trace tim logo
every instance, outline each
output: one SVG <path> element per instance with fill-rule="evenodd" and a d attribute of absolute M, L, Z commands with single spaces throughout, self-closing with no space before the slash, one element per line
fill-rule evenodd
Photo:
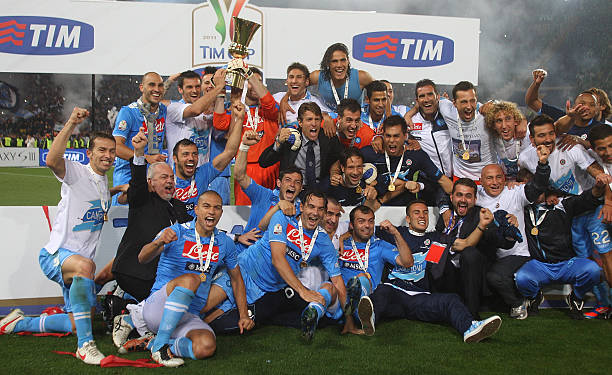
<path fill-rule="evenodd" d="M 102 226 L 104 222 L 104 212 L 102 209 L 100 200 L 89 201 L 91 207 L 89 208 L 81 219 L 82 223 L 73 227 L 73 232 L 83 231 L 87 231 L 94 232 L 102 229 Z"/>
<path fill-rule="evenodd" d="M 65 159 L 78 162 L 84 164 L 88 163 L 88 159 L 86 153 L 87 152 L 65 150 L 64 155 L 64 159 Z M 46 159 L 48 154 L 48 150 L 43 152 L 42 157 L 43 161 L 46 163 Z"/>
<path fill-rule="evenodd" d="M 188 258 L 192 259 L 197 260 L 199 259 L 198 254 L 197 243 L 189 241 L 185 241 L 182 256 Z M 213 246 L 213 253 L 211 257 L 211 262 L 218 262 L 219 256 L 219 250 L 218 246 Z M 208 244 L 202 244 L 202 258 L 204 263 L 208 255 L 208 251 L 209 247 Z"/>
<path fill-rule="evenodd" d="M 451 39 L 433 34 L 399 31 L 383 31 L 360 34 L 353 37 L 353 58 L 365 62 L 378 65 L 404 67 L 426 67 L 444 65 L 450 63 L 454 60 L 454 43 Z"/>
<path fill-rule="evenodd" d="M 0 52 L 27 55 L 60 55 L 81 53 L 94 49 L 94 27 L 88 24 L 70 19 L 47 17 L 19 16 L 2 16 L 0 20 Z"/>

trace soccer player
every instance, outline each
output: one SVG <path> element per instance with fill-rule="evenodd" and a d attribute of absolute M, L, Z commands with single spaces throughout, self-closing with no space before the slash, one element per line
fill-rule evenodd
<path fill-rule="evenodd" d="M 339 160 L 342 176 L 341 183 L 335 186 L 330 186 L 328 193 L 329 196 L 334 198 L 343 206 L 352 206 L 365 205 L 371 208 L 375 208 L 376 204 L 377 191 L 375 187 L 366 183 L 363 179 L 364 172 L 363 157 L 359 150 L 355 147 L 351 147 L 346 149 L 342 152 Z"/>
<path fill-rule="evenodd" d="M 302 190 L 302 175 L 299 169 L 295 167 L 290 167 L 282 170 L 277 181 L 277 188 L 273 190 L 263 187 L 253 180 L 247 173 L 247 154 L 250 147 L 258 143 L 261 138 L 254 130 L 247 130 L 243 135 L 234 167 L 235 179 L 241 187 L 252 203 L 249 218 L 245 227 L 243 233 L 253 232 L 253 235 L 257 238 L 261 237 L 259 234 L 260 230 L 265 230 L 273 214 L 280 209 L 287 215 L 294 215 L 299 212 L 300 201 L 298 197 Z M 243 243 L 247 247 L 253 243 Z M 267 218 L 262 223 L 265 216 Z M 244 249 L 239 246 L 239 250 Z"/>
<path fill-rule="evenodd" d="M 353 314 L 357 314 L 357 305 L 361 297 L 371 294 L 381 282 L 383 269 L 385 262 L 392 265 L 409 268 L 415 263 L 409 247 L 395 226 L 387 220 L 380 223 L 380 227 L 391 234 L 397 242 L 395 246 L 374 236 L 375 219 L 373 210 L 366 206 L 356 206 L 350 213 L 350 234 L 341 237 L 339 261 L 340 270 L 347 289 L 347 302 L 344 308 L 346 320 L 344 332 L 355 333 L 359 332 L 354 328 Z"/>
<path fill-rule="evenodd" d="M 178 91 L 182 99 L 178 101 L 163 101 L 167 107 L 166 124 L 166 137 L 168 150 L 174 150 L 175 145 L 182 139 L 187 139 L 195 143 L 198 149 L 198 155 L 197 168 L 209 161 L 212 124 L 212 114 L 204 114 L 208 110 L 212 110 L 217 95 L 222 93 L 225 87 L 224 80 L 225 69 L 218 69 L 214 79 L 217 83 L 202 95 L 202 81 L 200 75 L 193 71 L 186 71 L 179 74 L 177 78 Z M 171 166 L 175 163 L 173 157 L 168 161 Z M 172 80 L 176 76 L 171 76 L 167 82 Z"/>
<path fill-rule="evenodd" d="M 405 105 L 398 104 L 398 105 L 393 104 L 394 98 L 394 90 L 392 84 L 387 80 L 379 80 L 382 82 L 386 85 L 387 89 L 387 93 L 388 99 L 391 104 L 391 109 L 397 113 L 401 116 L 404 117 L 409 108 Z"/>
<path fill-rule="evenodd" d="M 578 196 L 573 196 L 559 200 L 558 198 L 549 199 L 548 194 L 542 194 L 536 202 L 525 208 L 526 230 L 529 249 L 533 259 L 524 264 L 517 272 L 515 278 L 518 289 L 523 296 L 530 299 L 530 304 L 537 306 L 541 301 L 541 287 L 553 283 L 572 284 L 574 290 L 565 298 L 569 308 L 570 317 L 574 319 L 583 319 L 584 294 L 599 282 L 601 269 L 596 263 L 589 259 L 577 257 L 572 247 L 571 230 L 572 218 L 581 213 L 594 209 L 602 203 L 598 200 L 603 194 L 607 184 L 612 183 L 612 178 L 605 174 L 599 174 L 596 179 L 596 183 L 593 188 L 584 192 Z"/>
<path fill-rule="evenodd" d="M 222 265 L 226 266 L 240 315 L 238 323 L 241 333 L 252 328 L 254 324 L 247 314 L 245 288 L 237 261 L 237 254 L 233 241 L 215 227 L 222 214 L 222 200 L 218 193 L 208 190 L 200 196 L 195 209 L 197 217 L 193 222 L 182 224 L 175 224 L 165 229 L 150 243 L 144 246 L 139 255 L 139 262 L 148 262 L 160 255 L 156 279 L 150 295 L 144 302 L 143 317 L 149 329 L 157 334 L 152 343 L 151 349 L 153 360 L 168 367 L 176 367 L 183 364 L 183 360 L 176 357 L 187 357 L 193 359 L 202 359 L 213 355 L 216 348 L 215 335 L 211 328 L 199 318 L 198 314 L 205 304 L 215 271 Z"/>
<path fill-rule="evenodd" d="M 373 81 L 365 87 L 366 91 L 366 95 L 365 104 L 361 112 L 361 121 L 370 127 L 374 132 L 378 134 L 382 133 L 381 125 L 387 117 L 387 111 L 389 111 L 390 115 L 401 115 L 398 113 L 391 109 L 391 105 L 387 95 L 387 87 L 382 81 Z"/>
<path fill-rule="evenodd" d="M 337 254 L 329 237 L 319 226 L 326 208 L 326 199 L 324 194 L 316 191 L 306 195 L 299 215 L 292 217 L 276 212 L 262 238 L 239 255 L 239 262 L 247 290 L 247 303 L 254 304 L 252 310 L 256 324 L 265 324 L 279 314 L 291 312 L 302 316 L 303 336 L 307 339 L 312 339 L 318 321 L 331 304 L 335 294 L 340 301 L 345 301 L 346 292 L 338 267 Z M 315 291 L 305 287 L 297 277 L 301 268 L 310 266 L 314 262 L 320 262 L 331 279 L 331 284 L 324 284 L 322 288 Z M 233 309 L 210 323 L 216 332 L 232 331 L 236 329 L 235 324 L 237 311 Z M 225 275 L 215 279 L 215 284 L 225 290 L 225 294 L 231 299 Z"/>
<path fill-rule="evenodd" d="M 373 81 L 372 77 L 367 71 L 359 70 L 350 67 L 348 47 L 341 43 L 335 43 L 326 49 L 320 64 L 320 70 L 316 70 L 310 73 L 310 85 L 317 85 L 318 91 L 327 107 L 335 111 L 341 99 L 352 98 L 357 100 L 361 100 L 362 92 L 363 88 Z"/>
<path fill-rule="evenodd" d="M 517 138 L 517 127 L 523 123 L 526 124 L 526 120 L 518 109 L 515 103 L 503 101 L 495 101 L 485 114 L 485 118 L 487 129 L 491 132 L 495 150 L 500 164 L 503 168 L 507 181 L 515 181 L 519 169 L 518 162 L 520 153 L 526 149 L 532 147 L 527 133 L 523 138 Z"/>
<path fill-rule="evenodd" d="M 547 189 L 550 172 L 550 167 L 548 163 L 549 149 L 541 144 L 537 149 L 539 160 L 535 176 L 526 184 L 522 184 L 511 189 L 507 188 L 504 172 L 499 164 L 491 164 L 482 169 L 480 181 L 482 185 L 478 188 L 477 199 L 479 205 L 494 212 L 502 210 L 513 216 L 512 220 L 516 220 L 515 225 L 519 232 L 521 240 L 526 237 L 523 211 L 524 207 L 535 201 Z M 528 302 L 515 289 L 514 275 L 521 266 L 529 260 L 529 250 L 526 241 L 517 241 L 511 249 L 496 249 L 496 259 L 487 271 L 487 278 L 489 285 L 495 289 L 501 296 L 506 304 L 510 305 L 510 317 L 524 320 L 528 314 Z"/>
<path fill-rule="evenodd" d="M 337 108 L 338 117 L 336 121 L 337 127 L 337 134 L 341 143 L 345 148 L 350 147 L 355 147 L 359 149 L 370 145 L 376 133 L 369 126 L 365 126 L 361 119 L 361 108 L 357 100 L 350 98 L 341 100 Z"/>
<path fill-rule="evenodd" d="M 464 342 L 478 342 L 494 334 L 501 324 L 501 318 L 497 315 L 481 321 L 476 321 L 457 294 L 432 293 L 429 282 L 432 277 L 431 267 L 437 263 L 442 252 L 449 246 L 455 249 L 462 247 L 472 246 L 479 241 L 483 231 L 493 220 L 493 216 L 489 210 L 481 208 L 478 226 L 467 239 L 456 239 L 450 244 L 449 238 L 439 232 L 426 232 L 428 225 L 428 209 L 424 201 L 414 200 L 406 208 L 408 227 L 401 226 L 397 228 L 413 253 L 414 264 L 410 267 L 395 267 L 390 273 L 387 280 L 376 288 L 372 294 L 361 297 L 358 306 L 358 315 L 364 329 L 364 333 L 370 336 L 375 333 L 375 321 L 386 318 L 404 318 L 421 321 L 450 323 L 463 337 Z M 396 239 L 383 231 L 377 230 L 377 236 L 393 244 Z"/>
<path fill-rule="evenodd" d="M 476 91 L 472 83 L 465 81 L 461 81 L 454 86 L 452 91 L 453 101 L 439 100 L 439 109 L 448 127 L 452 141 L 453 171 L 454 176 L 458 178 L 469 178 L 473 180 L 478 180 L 482 168 L 486 165 L 496 163 L 497 159 L 490 133 L 485 128 L 484 116 L 478 112 Z"/>
<path fill-rule="evenodd" d="M 106 174 L 111 167 L 114 160 L 116 143 L 114 138 L 104 133 L 97 133 L 91 139 L 87 153 L 91 163 L 85 165 L 63 158 L 67 141 L 74 130 L 90 114 L 87 110 L 75 107 L 70 117 L 55 139 L 49 151 L 46 162 L 56 177 L 62 184 L 61 188 L 62 196 L 49 241 L 39 253 L 39 262 L 42 270 L 49 279 L 59 284 L 62 288 L 67 314 L 58 314 L 37 318 L 26 318 L 21 310 L 16 309 L 0 321 L 0 333 L 6 333 L 26 331 L 37 332 L 70 332 L 76 329 L 78 345 L 76 357 L 86 363 L 98 365 L 105 356 L 98 349 L 93 339 L 91 313 L 96 304 L 96 298 L 94 282 L 95 264 L 93 260 L 103 224 L 110 206 L 110 196 Z"/>
<path fill-rule="evenodd" d="M 448 194 L 452 189 L 452 182 L 434 164 L 425 152 L 421 150 L 407 150 L 404 145 L 407 133 L 407 122 L 400 116 L 393 116 L 386 118 L 382 125 L 383 139 L 383 153 L 376 153 L 372 146 L 364 147 L 361 151 L 365 161 L 373 164 L 377 169 L 377 180 L 376 189 L 382 204 L 394 206 L 405 206 L 409 201 L 414 199 L 414 194 L 428 187 L 424 184 L 417 183 L 417 181 L 425 181 L 428 185 L 436 183 Z M 440 194 L 437 188 L 431 189 L 432 197 Z"/>
<path fill-rule="evenodd" d="M 151 164 L 161 161 L 166 161 L 166 156 L 161 153 L 163 146 L 163 140 L 165 136 L 166 106 L 161 102 L 164 94 L 164 88 L 163 81 L 160 75 L 154 72 L 149 72 L 143 75 L 140 89 L 142 96 L 136 101 L 127 106 L 123 106 L 116 117 L 113 135 L 117 143 L 117 156 L 113 173 L 113 187 L 129 183 L 130 177 L 130 165 L 129 160 L 133 155 L 132 144 L 125 140 L 131 140 L 139 131 L 140 127 L 144 127 L 149 141 L 153 147 L 150 151 L 147 146 L 145 150 L 147 163 Z M 112 205 L 118 205 L 115 196 Z"/>
<path fill-rule="evenodd" d="M 339 240 L 340 236 L 348 231 L 349 227 L 349 221 L 345 220 L 340 221 L 340 218 L 344 212 L 344 210 L 338 201 L 335 198 L 327 196 L 327 207 L 326 212 L 323 218 L 321 226 L 322 226 L 332 241 L 334 248 L 339 249 Z"/>
<path fill-rule="evenodd" d="M 451 140 L 449 130 L 444 118 L 439 111 L 439 96 L 435 83 L 427 78 L 416 82 L 415 93 L 417 105 L 407 113 L 405 117 L 406 121 L 411 120 L 413 125 L 410 131 L 410 135 L 419 142 L 422 150 L 427 153 L 432 161 L 447 177 L 452 178 L 452 165 Z"/>
<path fill-rule="evenodd" d="M 319 98 L 315 96 L 307 89 L 310 84 L 310 72 L 306 66 L 296 61 L 287 67 L 287 76 L 285 84 L 287 87 L 287 92 L 279 92 L 273 95 L 276 102 L 280 105 L 286 95 L 289 108 L 284 114 L 287 123 L 293 123 L 297 122 L 297 113 L 302 103 L 309 102 L 315 102 L 321 109 L 323 113 L 327 114 L 331 111 Z"/>
<path fill-rule="evenodd" d="M 208 189 L 209 185 L 229 164 L 233 158 L 239 146 L 242 129 L 242 125 L 245 115 L 245 109 L 242 103 L 236 101 L 232 103 L 231 112 L 231 116 L 232 122 L 224 151 L 218 155 L 210 162 L 198 166 L 199 153 L 197 144 L 188 139 L 183 139 L 177 142 L 173 150 L 173 158 L 175 165 L 175 175 L 176 189 L 174 193 L 174 197 L 185 203 L 189 214 L 194 215 L 193 209 L 199 195 Z"/>
<path fill-rule="evenodd" d="M 263 75 L 258 69 L 251 67 L 253 73 L 248 80 L 248 88 L 245 99 L 245 103 L 248 107 L 243 126 L 243 132 L 250 129 L 259 132 L 263 132 L 261 141 L 248 151 L 247 164 L 247 172 L 249 176 L 262 186 L 270 189 L 274 188 L 278 174 L 278 165 L 273 165 L 267 168 L 261 167 L 258 162 L 260 156 L 267 147 L 272 145 L 279 128 L 278 123 L 278 106 L 268 90 L 263 84 Z M 224 96 L 218 96 L 213 117 L 213 126 L 219 130 L 228 130 L 230 122 L 230 112 L 224 110 Z M 235 205 L 248 205 L 252 203 L 242 190 L 239 184 L 235 180 L 234 185 Z"/>

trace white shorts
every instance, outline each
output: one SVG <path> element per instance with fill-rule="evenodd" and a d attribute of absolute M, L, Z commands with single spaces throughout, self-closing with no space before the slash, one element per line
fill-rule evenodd
<path fill-rule="evenodd" d="M 309 267 L 302 268 L 297 276 L 300 281 L 307 288 L 311 290 L 317 291 L 325 283 L 329 283 L 329 277 L 327 272 L 323 269 L 316 266 L 307 266 Z M 338 319 L 341 315 L 342 312 L 338 298 L 327 308 L 326 315 L 334 319 Z"/>
<path fill-rule="evenodd" d="M 164 306 L 167 298 L 166 287 L 165 285 L 148 297 L 145 301 L 142 312 L 143 317 L 149 331 L 157 333 L 162 317 L 164 310 Z M 185 312 L 171 335 L 171 338 L 185 337 L 190 331 L 201 329 L 210 331 L 214 335 L 213 331 L 209 325 L 200 319 L 197 315 L 187 312 Z"/>

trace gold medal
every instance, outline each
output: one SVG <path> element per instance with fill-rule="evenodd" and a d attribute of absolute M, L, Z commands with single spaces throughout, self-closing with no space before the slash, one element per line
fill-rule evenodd
<path fill-rule="evenodd" d="M 207 277 L 205 273 L 201 272 L 199 276 L 201 280 L 201 282 L 205 282 Z"/>
<path fill-rule="evenodd" d="M 108 215 L 109 214 L 105 213 L 103 219 L 105 220 L 103 221 L 108 221 Z"/>
<path fill-rule="evenodd" d="M 391 192 L 395 191 L 395 185 L 392 183 L 390 183 L 388 187 L 388 190 Z"/>
<path fill-rule="evenodd" d="M 469 161 L 470 156 L 469 151 L 466 150 L 462 155 L 462 159 L 467 161 L 468 159 Z"/>
<path fill-rule="evenodd" d="M 300 264 L 301 268 L 305 268 L 308 267 L 308 263 L 306 261 L 302 261 Z"/>
<path fill-rule="evenodd" d="M 539 232 L 539 231 L 537 227 L 533 227 L 531 231 L 531 233 L 533 236 L 537 236 Z"/>
<path fill-rule="evenodd" d="M 362 192 L 362 188 L 358 185 L 355 190 L 355 191 L 357 194 L 361 194 Z"/>

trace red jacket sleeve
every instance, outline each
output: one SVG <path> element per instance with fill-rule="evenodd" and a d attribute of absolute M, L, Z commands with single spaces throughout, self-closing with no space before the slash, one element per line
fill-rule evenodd
<path fill-rule="evenodd" d="M 262 116 L 266 119 L 271 121 L 278 122 L 278 113 L 279 107 L 270 92 L 268 92 L 264 97 L 260 99 L 260 107 L 262 112 Z"/>
<path fill-rule="evenodd" d="M 227 112 L 226 112 L 222 114 L 215 112 L 213 114 L 213 127 L 218 130 L 224 131 L 228 131 L 229 127 L 231 120 L 231 115 Z"/>

